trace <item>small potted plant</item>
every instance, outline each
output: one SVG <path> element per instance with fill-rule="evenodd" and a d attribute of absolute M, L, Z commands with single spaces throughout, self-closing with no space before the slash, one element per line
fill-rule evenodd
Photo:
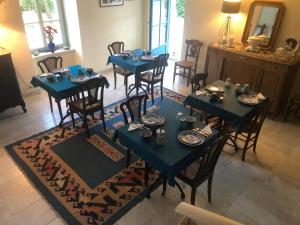
<path fill-rule="evenodd" d="M 44 29 L 46 36 L 49 41 L 48 45 L 48 49 L 49 49 L 51 53 L 54 53 L 55 49 L 55 43 L 53 43 L 54 34 L 58 33 L 57 32 L 57 30 L 52 27 L 48 25 L 49 26 L 45 26 Z"/>

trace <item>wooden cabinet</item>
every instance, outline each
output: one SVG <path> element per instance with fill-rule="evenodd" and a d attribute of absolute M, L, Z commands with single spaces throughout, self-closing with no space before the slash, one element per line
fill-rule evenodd
<path fill-rule="evenodd" d="M 295 57 L 289 60 L 278 59 L 274 54 L 270 53 L 266 54 L 260 53 L 255 53 L 247 52 L 240 46 L 233 48 L 227 48 L 219 46 L 216 44 L 212 44 L 208 47 L 205 71 L 208 73 L 208 84 L 219 79 L 224 80 L 229 77 L 230 77 L 233 83 L 239 83 L 242 85 L 249 84 L 252 90 L 263 93 L 264 95 L 269 97 L 272 102 L 271 112 L 275 117 L 283 111 L 287 103 L 289 95 L 300 61 L 299 57 Z"/>
<path fill-rule="evenodd" d="M 20 105 L 22 108 L 24 112 L 26 112 L 25 103 L 22 97 L 17 79 L 10 53 L 6 52 L 0 52 L 0 112 L 1 112 L 8 108 L 13 107 Z"/>

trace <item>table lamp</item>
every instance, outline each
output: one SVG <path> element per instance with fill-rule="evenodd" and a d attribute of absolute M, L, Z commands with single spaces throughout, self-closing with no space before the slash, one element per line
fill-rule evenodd
<path fill-rule="evenodd" d="M 219 40 L 219 44 L 224 45 L 230 47 L 232 47 L 233 43 L 232 31 L 231 26 L 231 14 L 235 14 L 239 13 L 240 10 L 241 0 L 223 0 L 221 12 L 224 13 L 228 14 L 219 32 L 218 38 Z"/>

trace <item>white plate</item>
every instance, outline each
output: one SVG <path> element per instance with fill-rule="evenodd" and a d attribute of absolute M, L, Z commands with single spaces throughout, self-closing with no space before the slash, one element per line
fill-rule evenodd
<path fill-rule="evenodd" d="M 244 104 L 253 106 L 258 104 L 261 102 L 257 99 L 256 95 L 239 95 L 237 98 L 237 99 L 239 102 Z"/>
<path fill-rule="evenodd" d="M 141 120 L 142 120 L 142 122 L 146 125 L 153 126 L 158 125 L 162 125 L 165 121 L 165 120 L 164 116 L 163 116 L 156 114 L 150 114 L 143 116 Z"/>
<path fill-rule="evenodd" d="M 206 89 L 210 92 L 214 92 L 223 93 L 224 92 L 224 88 L 215 86 L 211 86 Z"/>
<path fill-rule="evenodd" d="M 178 134 L 178 140 L 182 143 L 186 145 L 193 146 L 197 146 L 201 145 L 204 141 L 205 139 L 203 135 L 196 131 L 192 130 L 184 130 Z"/>

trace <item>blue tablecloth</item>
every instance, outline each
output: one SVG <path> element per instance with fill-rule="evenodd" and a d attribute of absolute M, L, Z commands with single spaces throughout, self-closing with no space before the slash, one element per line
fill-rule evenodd
<path fill-rule="evenodd" d="M 107 64 L 111 64 L 110 63 L 121 67 L 135 74 L 135 75 L 139 75 L 140 73 L 148 70 L 153 69 L 154 65 L 153 61 L 144 61 L 139 59 L 142 54 L 142 52 L 140 49 L 136 49 L 138 50 L 135 50 L 138 60 L 136 61 L 134 61 L 132 56 L 125 58 L 122 56 L 109 56 Z"/>
<path fill-rule="evenodd" d="M 76 84 L 70 81 L 65 75 L 63 79 L 56 79 L 52 81 L 49 81 L 45 76 L 41 77 L 39 75 L 32 77 L 31 84 L 35 87 L 40 87 L 46 91 L 57 100 L 65 99 L 66 98 L 76 94 L 80 91 L 80 84 Z M 82 69 L 80 65 L 77 65 L 68 67 L 70 70 L 72 76 L 77 76 L 78 74 L 78 69 Z M 106 87 L 109 87 L 109 83 L 105 77 L 101 77 L 103 78 L 103 82 L 105 82 Z"/>
<path fill-rule="evenodd" d="M 239 103 L 236 96 L 234 86 L 229 89 L 224 88 L 224 99 L 222 103 L 214 102 L 210 102 L 210 96 L 198 96 L 195 94 L 191 94 L 185 99 L 184 104 L 192 106 L 193 108 L 201 110 L 210 114 L 214 115 L 235 126 L 238 132 L 241 132 L 246 124 L 252 119 L 255 114 L 256 109 L 260 105 L 254 106 L 249 106 Z M 224 87 L 225 82 L 220 80 L 208 85 L 211 86 Z"/>
<path fill-rule="evenodd" d="M 156 112 L 166 117 L 166 121 L 162 128 L 166 130 L 165 144 L 161 146 L 156 144 L 156 136 L 152 137 L 148 142 L 142 139 L 139 134 L 140 130 L 136 130 L 128 133 L 128 126 L 122 127 L 116 131 L 116 135 L 122 144 L 146 161 L 149 165 L 160 172 L 164 176 L 168 178 L 168 183 L 173 186 L 175 185 L 175 180 L 174 176 L 179 173 L 183 169 L 187 167 L 201 156 L 205 154 L 209 145 L 219 136 L 219 132 L 213 129 L 213 135 L 208 138 L 205 138 L 205 142 L 201 145 L 197 147 L 189 147 L 179 142 L 177 138 L 178 133 L 183 130 L 192 128 L 186 124 L 187 123 L 176 120 L 177 112 L 182 112 L 186 115 L 189 115 L 189 110 L 182 105 L 175 102 L 167 98 L 165 98 L 160 105 L 160 109 Z M 204 124 L 199 122 L 196 127 L 204 127 Z"/>

